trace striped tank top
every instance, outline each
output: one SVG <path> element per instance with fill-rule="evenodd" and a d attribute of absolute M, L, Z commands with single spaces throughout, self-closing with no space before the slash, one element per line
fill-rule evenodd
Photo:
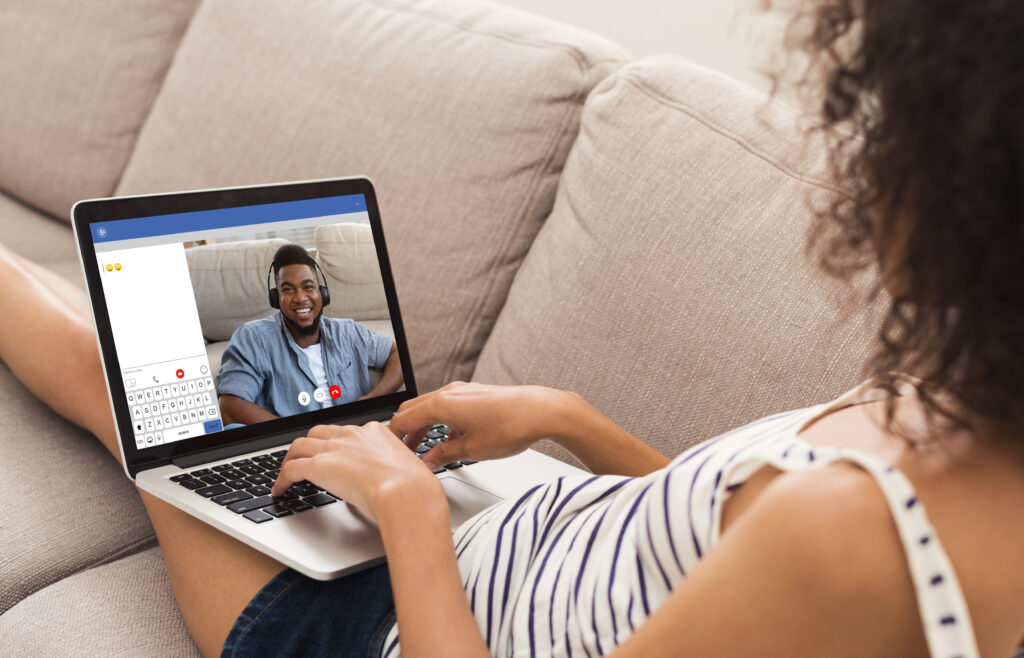
<path fill-rule="evenodd" d="M 848 405 L 873 399 L 878 392 L 872 380 L 830 403 L 770 416 L 695 446 L 678 456 L 667 467 L 642 477 L 580 475 L 562 478 L 486 509 L 459 527 L 454 537 L 459 568 L 474 617 L 493 656 L 596 656 L 611 652 L 631 635 L 718 542 L 723 502 L 749 477 L 766 463 L 786 472 L 818 468 L 841 459 L 857 464 L 874 477 L 889 504 L 907 556 L 929 649 L 933 658 L 976 658 L 978 652 L 968 611 L 955 572 L 907 477 L 876 455 L 846 448 L 813 445 L 797 437 L 798 430 L 815 418 Z M 385 640 L 383 656 L 393 658 L 400 653 L 397 624 Z"/>

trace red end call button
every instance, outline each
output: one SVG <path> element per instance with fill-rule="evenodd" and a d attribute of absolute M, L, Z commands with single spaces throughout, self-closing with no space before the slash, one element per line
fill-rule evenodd
<path fill-rule="evenodd" d="M 329 394 L 332 399 L 336 399 L 340 397 L 341 393 L 341 388 L 336 385 L 334 385 L 329 388 Z"/>
<path fill-rule="evenodd" d="M 179 379 L 183 378 L 185 373 L 184 373 L 183 369 L 178 369 L 175 374 Z"/>

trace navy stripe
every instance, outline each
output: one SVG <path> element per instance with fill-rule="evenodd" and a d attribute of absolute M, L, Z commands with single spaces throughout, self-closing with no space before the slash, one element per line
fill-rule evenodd
<path fill-rule="evenodd" d="M 512 541 L 510 546 L 508 567 L 506 571 L 505 586 L 503 594 L 501 610 L 500 615 L 503 616 L 506 608 L 511 584 L 511 578 L 516 556 L 517 558 L 516 550 L 518 530 L 520 522 L 525 514 L 525 510 L 517 518 L 513 527 Z"/>
<path fill-rule="evenodd" d="M 572 524 L 580 516 L 567 521 L 556 534 L 551 543 L 548 547 L 538 569 L 531 592 L 528 621 L 531 655 L 535 650 L 534 616 L 536 595 L 539 583 L 544 574 L 548 561 L 561 538 Z M 561 568 L 556 572 L 556 576 L 552 591 L 552 596 L 557 590 L 557 583 L 561 573 Z M 573 545 L 578 534 L 573 535 L 567 551 L 566 557 Z M 555 645 L 552 631 L 551 646 Z M 553 626 L 553 622 L 549 622 L 549 626 Z M 551 609 L 554 602 L 552 598 Z M 563 557 L 563 565 L 566 558 Z"/>
<path fill-rule="evenodd" d="M 646 531 L 650 552 L 659 571 L 665 583 L 666 590 L 671 591 L 672 587 L 672 583 L 667 574 L 661 562 L 657 548 L 656 548 L 651 530 L 652 524 L 650 519 L 651 509 L 654 505 L 648 505 L 646 509 L 647 513 L 646 518 Z"/>
<path fill-rule="evenodd" d="M 644 575 L 639 553 L 637 553 L 636 560 L 637 572 L 641 596 L 641 602 L 644 609 L 645 617 L 650 615 L 650 608 L 647 597 L 645 576 Z"/>
<path fill-rule="evenodd" d="M 385 650 L 382 655 L 386 656 L 391 654 L 391 653 L 395 648 L 399 640 L 397 633 L 396 635 L 389 645 Z"/>
<path fill-rule="evenodd" d="M 631 591 L 630 595 L 626 613 L 626 618 L 630 628 L 631 632 L 636 631 L 632 621 L 632 613 L 634 602 L 634 593 Z"/>
<path fill-rule="evenodd" d="M 608 511 L 607 507 L 602 513 L 594 527 L 584 549 L 583 555 L 581 559 L 574 589 L 574 600 L 578 600 L 579 591 L 582 580 L 587 564 L 591 550 Z"/>
<path fill-rule="evenodd" d="M 600 476 L 594 475 L 571 491 L 566 496 L 558 505 L 548 520 L 541 537 L 540 543 L 543 544 L 551 528 L 561 511 L 565 506 L 577 493 L 590 484 L 597 480 Z"/>
<path fill-rule="evenodd" d="M 703 468 L 715 455 L 713 453 L 699 465 L 693 474 L 690 485 L 687 506 L 688 523 L 697 559 L 701 559 L 703 554 L 696 535 L 696 530 L 693 524 L 693 493 L 698 478 Z M 669 538 L 672 545 L 673 554 L 679 562 L 679 557 L 672 541 L 671 528 L 665 527 L 669 533 Z M 667 509 L 666 510 L 666 519 L 668 518 Z M 667 491 L 666 493 L 666 506 L 667 504 Z"/>
<path fill-rule="evenodd" d="M 608 602 L 611 613 L 612 624 L 614 636 L 618 635 L 617 623 L 615 618 L 614 609 L 612 598 L 612 590 L 615 580 L 618 562 L 623 541 L 631 520 L 635 514 L 640 504 L 654 483 L 652 482 L 645 487 L 637 496 L 633 504 L 622 522 L 620 531 L 616 543 L 613 555 L 609 577 L 608 596 Z"/>
<path fill-rule="evenodd" d="M 715 505 L 717 501 L 718 486 L 724 473 L 736 459 L 750 449 L 755 447 L 759 448 L 763 448 L 786 437 L 784 435 L 780 436 L 769 433 L 765 434 L 751 440 L 740 449 L 731 454 L 725 464 L 721 467 L 716 475 L 709 506 L 709 519 L 711 520 L 708 526 L 706 541 L 707 545 L 711 545 L 712 541 L 712 535 L 714 528 L 714 520 L 718 515 L 715 511 Z M 691 501 L 692 499 L 692 489 L 691 491 Z"/>
<path fill-rule="evenodd" d="M 506 516 L 499 527 L 495 543 L 496 549 L 494 558 L 488 587 L 487 608 L 487 622 L 485 639 L 490 647 L 492 626 L 493 608 L 494 586 L 496 578 L 497 569 L 502 551 L 502 537 L 506 526 L 513 515 L 526 499 L 534 493 L 541 485 L 537 485 L 526 492 L 518 499 Z M 515 556 L 510 556 L 509 561 L 511 563 Z"/>
<path fill-rule="evenodd" d="M 582 520 L 580 524 L 580 531 L 574 533 L 558 568 L 552 588 L 552 599 L 549 608 L 549 619 L 550 647 L 554 647 L 555 643 L 553 623 L 554 596 L 557 592 L 557 585 L 566 562 L 571 554 L 576 541 L 579 537 L 582 531 L 596 515 L 597 509 L 593 507 Z M 569 607 L 571 600 L 567 592 L 566 609 L 566 618 L 567 622 L 566 629 L 568 630 Z M 566 637 L 567 652 L 568 650 L 568 637 Z"/>
<path fill-rule="evenodd" d="M 597 591 L 599 578 L 595 578 L 591 601 L 591 614 L 592 626 L 596 648 L 599 656 L 604 654 L 600 640 L 600 632 L 597 627 L 596 614 L 596 607 Z"/>

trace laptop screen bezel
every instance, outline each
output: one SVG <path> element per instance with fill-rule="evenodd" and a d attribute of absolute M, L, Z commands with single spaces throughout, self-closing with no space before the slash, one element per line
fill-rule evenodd
<path fill-rule="evenodd" d="M 346 419 L 389 418 L 402 402 L 416 397 L 417 391 L 373 184 L 366 178 L 344 178 L 205 190 L 81 201 L 72 208 L 72 218 L 87 287 L 91 302 L 106 380 L 126 471 L 133 479 L 139 471 L 164 465 L 184 456 L 213 449 L 242 448 L 256 438 L 302 431 L 319 424 L 344 424 Z M 123 219 L 154 218 L 173 214 L 350 195 L 364 196 L 406 390 L 376 397 L 183 440 L 140 449 L 136 447 L 129 407 L 101 280 L 91 225 Z"/>

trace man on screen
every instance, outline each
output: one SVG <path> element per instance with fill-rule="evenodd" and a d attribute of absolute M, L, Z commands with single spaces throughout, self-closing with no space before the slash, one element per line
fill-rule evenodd
<path fill-rule="evenodd" d="M 276 315 L 244 324 L 235 331 L 223 356 L 216 386 L 224 423 L 249 424 L 394 392 L 403 384 L 403 377 L 396 346 L 392 337 L 371 331 L 353 320 L 322 317 L 322 309 L 331 300 L 326 285 L 320 285 L 315 261 L 302 246 L 290 244 L 277 250 L 271 268 L 276 286 L 268 289 L 270 306 L 280 309 Z M 371 388 L 368 371 L 370 367 L 383 371 L 380 381 Z"/>

